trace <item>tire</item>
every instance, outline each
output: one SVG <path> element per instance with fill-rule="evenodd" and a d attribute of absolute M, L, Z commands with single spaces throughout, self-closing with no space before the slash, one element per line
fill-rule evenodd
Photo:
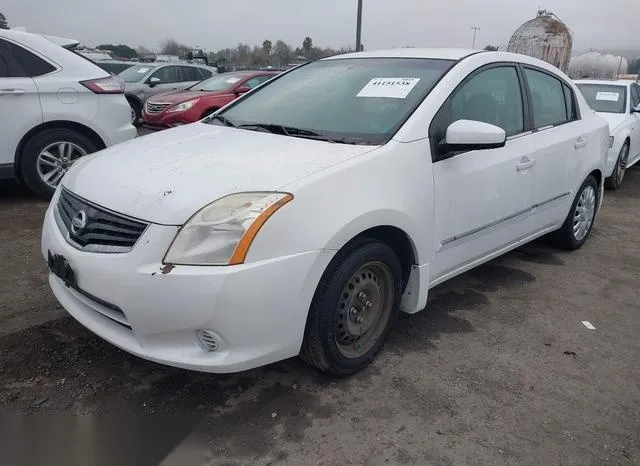
<path fill-rule="evenodd" d="M 132 124 L 135 126 L 139 126 L 142 115 L 142 104 L 136 99 L 131 97 L 127 97 L 127 100 L 132 110 Z"/>
<path fill-rule="evenodd" d="M 369 365 L 383 345 L 389 331 L 398 316 L 403 286 L 402 267 L 394 251 L 386 244 L 377 240 L 364 238 L 354 242 L 339 252 L 326 269 L 318 285 L 311 304 L 300 355 L 302 359 L 322 371 L 335 376 L 345 376 L 359 372 Z"/>
<path fill-rule="evenodd" d="M 576 250 L 583 246 L 590 234 L 593 226 L 599 203 L 599 187 L 597 181 L 593 176 L 589 176 L 582 184 L 573 202 L 569 213 L 563 225 L 555 234 L 553 238 L 555 245 L 563 249 L 570 250 Z M 576 233 L 576 221 L 583 227 Z"/>
<path fill-rule="evenodd" d="M 630 145 L 629 146 L 629 141 L 626 141 L 621 149 L 614 168 L 612 175 L 608 178 L 605 179 L 605 188 L 612 190 L 617 190 L 621 185 L 626 171 Z"/>
<path fill-rule="evenodd" d="M 21 152 L 20 165 L 20 175 L 27 186 L 43 198 L 50 199 L 54 192 L 55 188 L 66 172 L 77 159 L 98 149 L 91 140 L 77 131 L 66 129 L 48 129 L 36 134 L 28 140 Z M 49 184 L 45 179 L 50 174 Z"/>

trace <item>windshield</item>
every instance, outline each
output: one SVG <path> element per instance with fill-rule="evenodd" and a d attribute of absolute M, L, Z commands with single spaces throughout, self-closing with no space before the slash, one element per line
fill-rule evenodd
<path fill-rule="evenodd" d="M 222 91 L 232 87 L 246 76 L 244 74 L 224 73 L 212 77 L 196 84 L 191 87 L 190 90 L 199 91 Z"/>
<path fill-rule="evenodd" d="M 435 84 L 456 62 L 448 60 L 391 58 L 354 58 L 317 61 L 296 69 L 266 84 L 223 112 L 227 124 L 235 126 L 285 128 L 280 134 L 302 137 L 313 135 L 338 142 L 382 145 L 390 139 L 431 90 Z M 226 124 L 219 118 L 208 120 L 209 124 Z M 292 131 L 299 128 L 305 131 Z"/>
<path fill-rule="evenodd" d="M 617 85 L 595 84 L 577 84 L 577 85 L 590 107 L 596 112 L 611 113 L 626 113 L 626 97 L 627 91 L 626 86 Z"/>
<path fill-rule="evenodd" d="M 118 74 L 118 75 L 124 82 L 129 83 L 136 83 L 142 80 L 146 76 L 148 72 L 154 68 L 154 66 L 144 65 L 137 65 L 129 68 L 125 70 Z"/>

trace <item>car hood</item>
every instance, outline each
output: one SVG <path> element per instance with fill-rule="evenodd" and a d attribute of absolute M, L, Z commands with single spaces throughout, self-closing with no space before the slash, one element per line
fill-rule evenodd
<path fill-rule="evenodd" d="M 225 95 L 230 93 L 227 91 L 220 91 L 216 92 L 208 91 L 177 91 L 159 94 L 158 94 L 148 99 L 153 102 L 159 102 L 177 104 L 198 98 L 200 99 L 205 98 Z"/>
<path fill-rule="evenodd" d="M 228 194 L 246 191 L 275 191 L 296 180 L 333 165 L 375 149 L 375 147 L 332 143 L 206 124 L 199 122 L 134 139 L 83 158 L 75 164 L 63 180 L 63 186 L 85 199 L 117 212 L 153 223 L 172 225 L 181 225 L 201 207 Z"/>
<path fill-rule="evenodd" d="M 609 126 L 610 133 L 612 134 L 619 126 L 623 124 L 627 117 L 627 114 L 608 113 L 600 112 L 595 112 L 600 116 L 606 120 Z"/>

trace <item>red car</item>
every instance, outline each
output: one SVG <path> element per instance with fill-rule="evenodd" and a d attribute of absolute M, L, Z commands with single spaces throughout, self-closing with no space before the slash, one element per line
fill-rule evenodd
<path fill-rule="evenodd" d="M 219 74 L 198 83 L 184 90 L 154 95 L 147 100 L 142 111 L 142 117 L 144 126 L 151 129 L 159 130 L 194 122 L 201 119 L 278 74 L 280 72 L 260 71 L 244 71 Z"/>

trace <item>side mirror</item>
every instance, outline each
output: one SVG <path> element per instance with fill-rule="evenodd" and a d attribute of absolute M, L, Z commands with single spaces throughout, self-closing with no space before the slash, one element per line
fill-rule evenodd
<path fill-rule="evenodd" d="M 445 140 L 440 145 L 443 153 L 458 151 L 466 151 L 492 149 L 504 147 L 506 143 L 506 133 L 502 128 L 488 123 L 472 120 L 463 120 L 454 121 L 447 129 Z"/>
<path fill-rule="evenodd" d="M 147 82 L 151 88 L 152 87 L 153 87 L 161 82 L 161 79 L 156 77 L 151 77 Z"/>
<path fill-rule="evenodd" d="M 246 86 L 242 86 L 238 88 L 235 93 L 238 95 L 240 95 L 248 92 L 252 89 L 250 87 Z"/>

